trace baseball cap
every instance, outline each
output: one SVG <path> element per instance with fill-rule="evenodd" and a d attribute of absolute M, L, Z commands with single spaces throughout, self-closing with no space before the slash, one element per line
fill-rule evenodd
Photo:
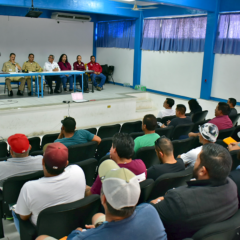
<path fill-rule="evenodd" d="M 99 176 L 102 182 L 103 191 L 106 198 L 108 202 L 114 209 L 119 210 L 125 207 L 132 207 L 137 205 L 140 195 L 141 190 L 140 187 L 137 176 L 128 169 L 124 168 L 120 168 L 113 160 L 105 160 L 99 167 Z"/>
<path fill-rule="evenodd" d="M 206 123 L 201 126 L 199 126 L 199 131 L 204 139 L 205 139 L 211 142 L 216 142 L 217 138 L 219 134 L 219 131 L 217 126 L 211 123 Z"/>
<path fill-rule="evenodd" d="M 53 169 L 57 169 L 60 170 L 65 168 L 68 160 L 68 148 L 64 145 L 62 143 L 56 142 L 57 143 L 52 143 L 47 146 L 46 148 L 43 156 L 45 164 L 49 167 Z"/>
<path fill-rule="evenodd" d="M 69 131 L 74 131 L 76 126 L 76 122 L 74 118 L 70 117 L 67 117 L 61 121 L 62 125 Z"/>
<path fill-rule="evenodd" d="M 7 141 L 11 148 L 15 153 L 19 153 L 19 154 L 27 152 L 29 150 L 29 146 L 30 146 L 28 138 L 27 139 L 26 135 L 22 134 L 15 134 L 11 136 L 10 136 Z"/>

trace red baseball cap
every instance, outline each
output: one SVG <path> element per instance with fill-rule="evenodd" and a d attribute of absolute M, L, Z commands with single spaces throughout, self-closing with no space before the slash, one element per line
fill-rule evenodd
<path fill-rule="evenodd" d="M 62 143 L 56 142 L 57 143 L 52 143 L 48 145 L 45 151 L 43 156 L 45 164 L 49 167 L 54 169 L 58 169 L 60 170 L 65 168 L 68 160 L 68 148 L 64 145 Z"/>
<path fill-rule="evenodd" d="M 27 139 L 26 135 L 22 134 L 17 134 L 10 136 L 7 141 L 11 148 L 15 153 L 21 153 L 19 154 L 27 152 L 29 150 L 29 146 L 30 146 L 28 138 Z"/>

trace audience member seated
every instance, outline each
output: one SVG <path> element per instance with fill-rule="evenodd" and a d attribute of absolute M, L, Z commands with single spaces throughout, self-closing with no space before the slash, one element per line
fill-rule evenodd
<path fill-rule="evenodd" d="M 31 150 L 31 146 L 27 137 L 23 134 L 17 134 L 10 136 L 7 141 L 10 147 L 10 153 L 12 157 L 12 158 L 7 159 L 7 161 L 1 161 L 0 164 L 0 185 L 2 188 L 2 184 L 4 180 L 11 177 L 29 174 L 42 170 L 42 157 L 41 155 L 37 156 L 29 156 L 29 151 Z"/>
<path fill-rule="evenodd" d="M 60 93 L 59 88 L 60 88 L 61 80 L 60 76 L 58 75 L 48 75 L 50 76 L 45 76 L 45 80 L 46 80 L 50 89 L 50 94 L 53 94 L 52 83 L 52 81 L 55 81 L 56 83 L 55 90 L 54 88 L 54 93 Z M 44 67 L 44 71 L 55 72 L 60 71 L 59 64 L 58 66 L 57 62 L 54 62 L 54 55 L 49 55 L 48 60 L 48 62 L 45 62 Z"/>
<path fill-rule="evenodd" d="M 199 131 L 198 135 L 199 139 L 199 142 L 204 145 L 210 143 L 215 143 L 217 140 L 219 132 L 217 126 L 211 123 L 207 123 L 200 126 L 199 127 Z M 201 152 L 202 148 L 202 146 L 200 146 L 196 148 L 189 151 L 189 152 L 179 155 L 178 158 L 181 158 L 186 166 L 188 166 L 193 167 L 197 158 L 198 154 Z M 191 133 L 189 133 L 189 137 L 191 137 Z"/>
<path fill-rule="evenodd" d="M 162 175 L 167 173 L 171 173 L 178 172 L 186 169 L 185 168 L 183 161 L 180 159 L 176 160 L 174 157 L 173 152 L 173 146 L 171 140 L 163 136 L 156 140 L 155 145 L 155 150 L 161 164 L 158 164 L 153 166 L 148 169 L 147 174 L 147 178 L 155 180 Z"/>
<path fill-rule="evenodd" d="M 38 216 L 41 211 L 49 207 L 66 203 L 70 203 L 84 198 L 84 195 L 86 184 L 85 176 L 83 170 L 79 166 L 75 165 L 71 165 L 67 167 L 68 163 L 68 150 L 63 144 L 59 143 L 52 143 L 47 146 L 44 154 L 42 162 L 44 174 L 44 177 L 38 180 L 30 181 L 24 184 L 22 188 L 16 205 L 15 212 L 13 211 L 13 214 L 15 225 L 19 233 L 19 222 L 17 217 L 15 213 L 19 214 L 21 219 L 25 221 L 26 220 L 31 219 L 32 223 L 36 225 Z"/>
<path fill-rule="evenodd" d="M 84 92 L 85 93 L 89 93 L 88 81 L 88 77 L 87 74 L 81 74 L 76 76 L 76 81 L 79 81 L 79 83 L 81 87 L 82 88 L 83 88 L 82 83 L 82 76 L 83 76 Z M 82 57 L 79 55 L 77 56 L 77 60 L 73 65 L 73 69 L 79 71 L 86 71 L 85 65 L 82 61 Z"/>
<path fill-rule="evenodd" d="M 163 107 L 166 109 L 160 110 L 160 111 L 157 116 L 157 118 L 162 118 L 167 116 L 171 116 L 175 115 L 175 110 L 172 109 L 173 106 L 175 102 L 174 99 L 170 98 L 166 98 L 166 99 L 163 104 Z"/>
<path fill-rule="evenodd" d="M 139 182 L 143 181 L 146 179 L 147 173 L 146 167 L 143 161 L 139 159 L 132 160 L 132 158 L 134 154 L 134 142 L 132 138 L 129 134 L 123 133 L 118 133 L 114 135 L 112 142 L 112 146 L 110 150 L 110 158 L 115 161 L 118 165 L 119 167 L 123 168 L 123 167 L 128 169 L 134 173 L 138 178 Z M 88 196 L 92 194 L 96 194 L 100 195 L 100 193 L 102 185 L 100 178 L 98 176 L 92 186 L 93 187 L 87 186 L 86 189 L 85 195 Z"/>
<path fill-rule="evenodd" d="M 83 144 L 91 141 L 95 141 L 98 142 L 99 145 L 101 141 L 101 138 L 93 134 L 86 130 L 82 130 L 82 129 L 76 131 L 76 122 L 74 118 L 70 117 L 67 117 L 61 121 L 62 124 L 61 131 L 58 137 L 54 142 L 59 142 L 63 144 L 67 147 L 78 144 Z"/>
<path fill-rule="evenodd" d="M 12 81 L 21 82 L 20 86 L 19 87 L 19 91 L 18 89 L 17 95 L 23 96 L 23 92 L 25 85 L 26 80 L 25 77 L 6 77 L 5 81 L 8 89 L 9 91 L 9 95 L 7 96 L 13 96 L 13 92 L 11 87 L 11 83 Z M 17 72 L 21 70 L 21 68 L 19 64 L 15 62 L 16 54 L 12 53 L 11 52 L 9 61 L 8 61 L 3 64 L 2 71 L 6 73 L 8 73 Z"/>
<path fill-rule="evenodd" d="M 179 125 L 185 124 L 189 124 L 193 122 L 192 121 L 190 117 L 185 116 L 186 111 L 186 107 L 182 104 L 178 104 L 176 108 L 176 118 L 172 119 L 170 122 L 170 119 L 167 123 L 168 126 L 174 126 L 174 128 Z M 161 127 L 161 128 L 165 128 L 166 126 L 163 124 Z"/>
<path fill-rule="evenodd" d="M 160 136 L 156 133 L 155 134 L 155 130 L 157 127 L 157 120 L 155 116 L 151 114 L 149 114 L 144 116 L 142 124 L 142 129 L 145 135 L 135 138 L 134 143 L 135 143 L 134 150 L 136 152 L 141 148 L 143 147 L 154 146 L 155 142 Z"/>
<path fill-rule="evenodd" d="M 202 112 L 202 107 L 201 107 L 196 99 L 192 99 L 188 101 L 188 103 L 190 110 L 190 114 L 192 115 L 198 112 Z"/>
<path fill-rule="evenodd" d="M 88 70 L 92 70 L 95 71 L 91 74 L 91 78 L 94 85 L 98 91 L 101 91 L 104 84 L 106 80 L 106 76 L 102 74 L 102 68 L 100 64 L 96 62 L 95 61 L 95 56 L 91 56 L 90 59 L 92 61 L 87 64 L 88 66 Z M 101 80 L 100 84 L 97 84 L 96 79 L 96 78 L 100 78 Z"/>
<path fill-rule="evenodd" d="M 224 221 L 230 218 L 237 212 L 238 208 L 237 186 L 228 176 L 231 170 L 232 160 L 228 150 L 217 144 L 210 143 L 203 146 L 201 151 L 198 156 L 194 166 L 193 175 L 196 180 L 189 181 L 186 186 L 179 187 L 168 191 L 166 195 L 152 201 L 153 205 L 157 210 L 166 230 L 169 240 L 178 240 L 190 237 L 200 229 L 210 224 Z"/>
<path fill-rule="evenodd" d="M 122 240 L 133 240 L 131 239 L 142 240 L 150 239 L 153 240 L 167 240 L 167 236 L 165 230 L 156 210 L 149 204 L 143 204 L 136 206 L 137 205 L 141 190 L 138 181 L 137 176 L 135 175 L 129 170 L 125 168 L 120 168 L 116 163 L 111 160 L 107 160 L 101 164 L 99 170 L 99 176 L 102 182 L 101 198 L 101 202 L 105 211 L 105 215 L 101 213 L 95 214 L 92 219 L 92 225 L 86 225 L 86 229 L 78 228 L 69 235 L 67 239 L 72 240 L 90 239 L 93 240 L 107 239 Z M 56 240 L 56 239 L 46 236 L 37 237 L 37 240 Z"/>
<path fill-rule="evenodd" d="M 237 115 L 237 111 L 235 107 L 237 102 L 235 98 L 229 98 L 227 104 L 228 104 L 230 108 L 230 112 L 228 116 L 231 117 L 232 117 Z"/>
<path fill-rule="evenodd" d="M 72 69 L 71 65 L 68 61 L 67 55 L 66 54 L 62 54 L 59 59 L 59 60 L 58 64 L 62 72 L 63 71 L 71 71 Z M 69 82 L 69 91 L 72 92 L 73 92 L 73 76 L 68 74 L 69 75 L 60 75 L 60 77 L 62 81 L 64 91 L 67 92 L 67 88 L 66 84 L 68 80 Z"/>

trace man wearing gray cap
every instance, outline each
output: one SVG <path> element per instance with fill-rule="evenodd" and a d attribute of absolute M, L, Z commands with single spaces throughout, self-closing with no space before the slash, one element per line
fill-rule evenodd
<path fill-rule="evenodd" d="M 98 214 L 93 217 L 93 225 L 86 225 L 87 230 L 79 228 L 75 230 L 68 236 L 67 240 L 100 240 L 98 239 L 130 240 L 134 239 L 139 240 L 144 240 L 148 239 L 155 240 L 168 240 L 162 223 L 155 209 L 149 204 L 143 204 L 136 206 L 138 202 L 141 191 L 137 176 L 135 175 L 129 170 L 125 168 L 121 168 L 112 160 L 106 160 L 99 166 L 99 176 L 102 182 L 101 198 L 101 202 L 105 210 L 106 215 L 102 214 Z M 54 240 L 54 238 L 46 236 L 41 236 L 36 239 L 39 240 Z"/>

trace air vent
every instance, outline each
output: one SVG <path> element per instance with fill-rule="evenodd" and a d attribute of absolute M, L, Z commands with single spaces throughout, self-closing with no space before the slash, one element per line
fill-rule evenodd
<path fill-rule="evenodd" d="M 91 21 L 91 17 L 86 15 L 71 14 L 65 13 L 61 13 L 55 12 L 54 14 L 53 12 L 51 18 L 57 20 L 63 20 L 72 21 L 87 22 Z"/>

